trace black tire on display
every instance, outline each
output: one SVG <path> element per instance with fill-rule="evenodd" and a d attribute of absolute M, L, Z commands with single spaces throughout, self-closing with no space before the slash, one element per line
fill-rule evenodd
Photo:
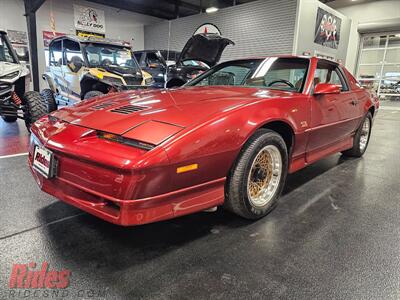
<path fill-rule="evenodd" d="M 27 129 L 30 131 L 30 128 L 33 123 L 42 117 L 47 114 L 47 106 L 45 102 L 43 100 L 40 94 L 40 93 L 34 91 L 30 91 L 26 93 L 25 93 L 23 97 L 23 102 L 25 106 L 24 114 L 24 118 Z"/>
<path fill-rule="evenodd" d="M 269 213 L 274 207 L 283 189 L 288 170 L 288 151 L 285 142 L 281 136 L 274 131 L 267 129 L 259 129 L 255 133 L 245 144 L 238 157 L 228 176 L 225 188 L 225 200 L 224 207 L 228 210 L 238 215 L 248 219 L 257 219 L 262 217 Z"/>
<path fill-rule="evenodd" d="M 95 97 L 101 96 L 105 94 L 100 91 L 90 91 L 88 92 L 84 95 L 84 98 L 85 100 L 88 99 Z"/>
<path fill-rule="evenodd" d="M 50 89 L 44 89 L 40 94 L 44 101 L 47 107 L 47 112 L 50 113 L 58 109 L 58 106 L 55 99 L 53 91 Z"/>
<path fill-rule="evenodd" d="M 345 156 L 352 157 L 362 157 L 365 152 L 367 148 L 369 141 L 371 133 L 372 125 L 372 116 L 371 112 L 368 112 L 366 116 L 364 118 L 360 126 L 356 132 L 353 141 L 353 147 L 341 153 Z"/>

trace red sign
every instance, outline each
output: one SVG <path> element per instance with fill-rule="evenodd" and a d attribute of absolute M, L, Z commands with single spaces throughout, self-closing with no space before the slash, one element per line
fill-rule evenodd
<path fill-rule="evenodd" d="M 49 46 L 50 41 L 56 37 L 67 35 L 64 33 L 55 32 L 49 31 L 43 31 L 43 39 L 44 47 L 46 48 L 50 47 Z"/>

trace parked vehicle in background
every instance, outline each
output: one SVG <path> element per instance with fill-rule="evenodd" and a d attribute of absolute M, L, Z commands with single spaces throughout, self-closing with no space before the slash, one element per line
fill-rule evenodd
<path fill-rule="evenodd" d="M 39 93 L 33 91 L 29 91 L 30 81 L 29 71 L 27 67 L 19 62 L 18 58 L 11 45 L 8 39 L 5 31 L 0 30 L 0 115 L 5 122 L 15 122 L 19 118 L 24 120 L 28 131 L 30 128 L 31 124 L 47 113 L 46 105 Z"/>
<path fill-rule="evenodd" d="M 49 71 L 43 75 L 43 79 L 48 83 L 48 89 L 42 90 L 42 95 L 47 101 L 49 105 L 48 110 L 52 111 L 56 109 L 58 104 L 68 105 L 73 104 L 82 100 L 101 95 L 122 90 L 142 88 L 152 83 L 151 75 L 143 72 L 139 66 L 131 50 L 130 46 L 118 41 L 91 37 L 82 38 L 75 36 L 62 36 L 54 39 L 50 42 L 49 49 Z"/>
<path fill-rule="evenodd" d="M 154 81 L 152 86 L 158 88 L 164 88 L 166 83 L 167 67 L 169 66 L 176 65 L 180 52 L 175 51 L 161 50 L 145 50 L 143 51 L 134 51 L 134 55 L 140 66 L 143 70 L 151 74 Z"/>
<path fill-rule="evenodd" d="M 286 176 L 324 157 L 339 152 L 347 156 L 361 157 L 367 149 L 374 117 L 379 107 L 377 98 L 361 87 L 351 74 L 341 65 L 324 59 L 289 56 L 238 60 L 221 63 L 179 89 L 139 91 L 121 94 L 117 97 L 107 96 L 55 112 L 33 125 L 31 143 L 29 149 L 29 163 L 36 180 L 42 190 L 66 202 L 107 221 L 122 225 L 136 225 L 168 219 L 222 205 L 229 210 L 245 218 L 256 219 L 264 216 L 274 208 L 284 187 Z"/>
<path fill-rule="evenodd" d="M 230 45 L 234 45 L 234 42 L 217 34 L 200 33 L 192 36 L 188 41 L 181 52 L 164 50 L 153 50 L 135 51 L 134 54 L 142 69 L 150 73 L 153 77 L 154 81 L 153 86 L 160 88 L 169 88 L 181 86 L 193 78 L 206 71 L 211 67 L 217 64 L 226 46 Z"/>

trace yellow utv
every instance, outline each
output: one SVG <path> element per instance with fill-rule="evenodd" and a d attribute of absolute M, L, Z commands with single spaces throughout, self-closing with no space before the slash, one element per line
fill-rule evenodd
<path fill-rule="evenodd" d="M 57 109 L 58 104 L 65 105 L 72 105 L 80 101 L 105 94 L 122 90 L 143 88 L 152 84 L 152 79 L 151 75 L 141 70 L 131 50 L 130 46 L 118 41 L 93 37 L 61 36 L 52 40 L 49 45 L 49 64 L 48 71 L 43 75 L 43 79 L 47 82 L 48 87 L 41 92 L 42 97 L 46 100 L 49 112 Z"/>

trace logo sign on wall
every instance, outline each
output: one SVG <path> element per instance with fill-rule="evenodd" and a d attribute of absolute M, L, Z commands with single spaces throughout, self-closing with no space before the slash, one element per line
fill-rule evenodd
<path fill-rule="evenodd" d="M 220 32 L 219 28 L 214 25 L 210 23 L 205 23 L 197 28 L 193 35 L 195 35 L 201 33 L 215 33 L 219 35 L 221 35 L 221 30 Z"/>
<path fill-rule="evenodd" d="M 104 11 L 102 10 L 84 6 L 76 5 L 74 3 L 74 21 L 76 30 L 81 30 L 87 32 L 91 32 L 105 34 L 105 22 Z"/>
<path fill-rule="evenodd" d="M 338 17 L 332 14 L 327 12 L 321 8 L 318 8 L 317 16 L 316 20 L 315 35 L 314 42 L 321 45 L 335 49 L 337 49 L 339 44 L 340 38 L 341 18 Z"/>

